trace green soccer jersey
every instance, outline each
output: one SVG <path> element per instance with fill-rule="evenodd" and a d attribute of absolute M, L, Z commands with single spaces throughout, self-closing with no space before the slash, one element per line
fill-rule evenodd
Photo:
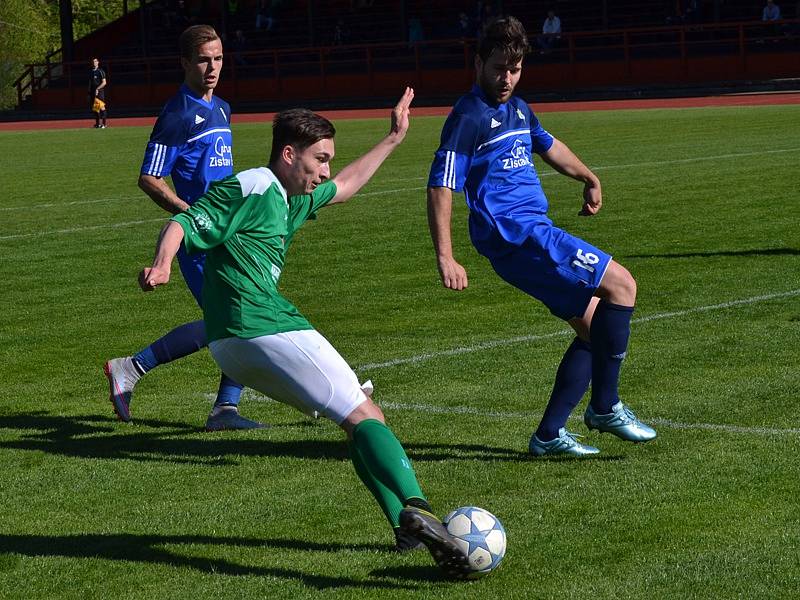
<path fill-rule="evenodd" d="M 246 339 L 288 331 L 313 329 L 292 303 L 279 294 L 277 284 L 285 263 L 286 250 L 296 230 L 320 208 L 332 200 L 336 193 L 336 185 L 331 181 L 319 185 L 312 194 L 287 197 L 286 191 L 270 169 L 263 167 L 241 172 L 216 183 L 186 211 L 172 218 L 184 229 L 184 244 L 188 253 L 206 251 L 202 297 L 208 341 L 234 336 Z"/>

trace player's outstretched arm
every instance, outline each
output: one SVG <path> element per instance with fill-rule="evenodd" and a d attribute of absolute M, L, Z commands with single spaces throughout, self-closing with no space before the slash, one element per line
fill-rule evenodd
<path fill-rule="evenodd" d="M 170 277 L 172 261 L 177 253 L 184 236 L 184 230 L 180 224 L 170 220 L 162 229 L 156 247 L 155 257 L 151 267 L 143 269 L 139 275 L 139 285 L 143 291 L 152 291 L 155 287 L 168 283 Z"/>
<path fill-rule="evenodd" d="M 447 288 L 455 290 L 462 290 L 468 286 L 468 280 L 466 270 L 454 259 L 452 251 L 451 226 L 452 202 L 452 191 L 445 187 L 429 187 L 427 191 L 427 208 L 429 229 L 437 259 L 437 265 L 443 285 Z"/>
<path fill-rule="evenodd" d="M 579 214 L 583 216 L 590 216 L 596 214 L 602 206 L 602 191 L 599 179 L 566 145 L 558 139 L 554 139 L 553 146 L 546 152 L 541 154 L 542 158 L 552 167 L 561 173 L 584 183 L 583 200 L 583 205 Z"/>
<path fill-rule="evenodd" d="M 363 156 L 344 167 L 333 179 L 338 192 L 329 204 L 344 202 L 357 193 L 369 180 L 385 160 L 404 139 L 409 126 L 410 105 L 415 93 L 412 88 L 407 87 L 403 95 L 391 113 L 391 124 L 389 133 L 385 138 Z"/>
<path fill-rule="evenodd" d="M 138 182 L 138 186 L 159 206 L 171 214 L 178 214 L 186 210 L 190 206 L 176 195 L 163 178 L 153 176 L 144 174 L 140 174 Z"/>

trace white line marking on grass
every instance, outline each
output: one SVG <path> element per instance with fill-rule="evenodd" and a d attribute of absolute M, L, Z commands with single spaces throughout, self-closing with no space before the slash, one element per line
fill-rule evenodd
<path fill-rule="evenodd" d="M 530 412 L 496 411 L 478 409 L 466 406 L 440 406 L 420 404 L 412 404 L 392 402 L 381 402 L 379 406 L 383 408 L 421 412 L 431 414 L 457 415 L 463 414 L 485 418 L 522 419 L 536 421 L 541 418 L 541 413 Z M 676 429 L 720 431 L 728 433 L 738 433 L 770 436 L 779 435 L 800 435 L 800 429 L 794 428 L 749 427 L 733 425 L 704 423 L 685 423 L 659 418 L 648 418 L 647 422 L 656 425 Z M 582 416 L 572 415 L 569 420 L 582 420 Z"/>
<path fill-rule="evenodd" d="M 124 222 L 107 225 L 100 225 L 83 227 L 68 229 L 21 234 L 10 235 L 6 236 L 0 236 L 0 240 L 5 240 L 45 236 L 47 235 L 77 233 L 85 231 L 105 229 L 113 229 L 147 223 L 160 222 L 166 222 L 167 217 L 162 218 Z"/>
<path fill-rule="evenodd" d="M 673 164 L 680 164 L 722 159 L 756 156 L 766 154 L 772 154 L 794 152 L 800 151 L 800 147 L 783 149 L 763 150 L 755 152 L 736 153 L 708 156 L 702 156 L 690 158 L 680 159 L 623 164 L 591 167 L 594 170 L 606 170 L 623 168 L 659 166 Z M 555 175 L 555 172 L 550 173 Z"/>
<path fill-rule="evenodd" d="M 524 336 L 486 342 L 470 346 L 387 361 L 358 366 L 353 369 L 359 371 L 423 362 L 437 358 L 473 352 L 486 349 L 574 334 L 573 330 L 569 329 L 547 334 Z M 432 414 L 454 415 L 463 414 L 488 418 L 516 418 L 534 421 L 541 418 L 541 413 L 486 410 L 467 406 L 443 406 L 389 402 L 379 402 L 382 408 L 414 411 Z M 793 428 L 746 427 L 742 426 L 706 423 L 684 423 L 661 418 L 649 418 L 647 421 L 655 425 L 676 429 L 716 431 L 767 436 L 800 435 L 800 429 Z M 635 319 L 631 323 L 643 323 L 714 310 L 718 310 L 747 305 L 769 300 L 800 295 L 800 288 L 790 291 L 761 295 L 748 298 L 665 313 L 660 313 Z M 247 388 L 243 395 L 247 400 L 259 401 L 272 401 L 269 397 Z M 215 399 L 215 394 L 204 394 L 205 399 L 212 401 Z M 580 420 L 581 416 L 573 415 L 570 420 Z"/>
<path fill-rule="evenodd" d="M 64 203 L 46 203 L 33 205 L 29 205 L 5 207 L 0 207 L 0 211 L 27 210 L 73 206 L 78 205 L 102 203 L 118 201 L 134 200 L 144 198 L 141 196 L 129 196 L 123 197 L 106 198 L 87 200 L 72 201 Z"/>
<path fill-rule="evenodd" d="M 424 362 L 438 358 L 476 352 L 484 350 L 564 336 L 574 335 L 574 331 L 571 328 L 545 334 L 528 335 L 496 340 L 492 340 L 468 346 L 464 346 L 436 352 L 426 353 L 404 358 L 393 359 L 383 362 L 366 364 L 355 367 L 355 371 L 366 371 L 408 364 L 412 364 Z M 800 289 L 763 295 L 711 305 L 695 307 L 682 310 L 655 314 L 632 319 L 631 323 L 636 324 L 714 310 L 719 310 L 756 303 L 769 300 L 800 295 Z"/>
<path fill-rule="evenodd" d="M 515 419 L 537 422 L 541 419 L 542 413 L 537 412 L 485 410 L 468 406 L 442 406 L 414 403 L 402 403 L 389 401 L 377 402 L 382 409 L 400 410 L 437 415 L 466 415 L 484 418 Z M 686 423 L 655 417 L 648 417 L 645 422 L 658 426 L 681 430 L 699 430 L 716 431 L 728 433 L 768 436 L 800 435 L 800 428 L 749 427 L 725 424 L 701 423 Z M 268 397 L 248 388 L 243 392 L 243 397 L 249 401 L 264 402 L 274 402 Z M 213 402 L 216 394 L 207 393 L 202 396 L 207 400 Z M 582 421 L 583 417 L 579 415 L 573 415 L 568 418 L 572 421 Z"/>
<path fill-rule="evenodd" d="M 599 166 L 592 167 L 593 170 L 608 170 L 641 167 L 662 166 L 662 165 L 692 163 L 694 162 L 755 156 L 767 154 L 774 154 L 800 151 L 800 148 L 788 148 L 786 149 L 775 149 L 741 153 L 735 153 L 658 161 Z M 0 207 L 0 211 L 27 210 L 108 202 L 134 200 L 144 198 L 143 196 L 128 196 L 124 197 L 74 201 L 65 203 L 48 203 L 7 207 Z M 394 189 L 374 191 L 357 194 L 357 197 L 379 196 L 394 193 L 425 190 L 427 186 L 417 186 Z M 392 183 L 400 181 L 411 181 L 426 180 L 427 176 L 405 178 L 401 180 L 391 180 L 384 183 Z M 550 170 L 538 174 L 542 177 L 557 175 L 555 171 Z M 50 233 L 63 233 L 63 231 L 55 231 Z"/>
<path fill-rule="evenodd" d="M 693 163 L 693 162 L 714 160 L 755 156 L 767 154 L 776 154 L 800 151 L 800 147 L 796 148 L 778 149 L 772 149 L 741 153 L 732 153 L 717 155 L 702 156 L 689 158 L 623 164 L 613 165 L 605 165 L 593 166 L 591 170 L 606 170 L 627 168 L 659 166 L 673 164 Z M 360 195 L 364 196 L 377 195 L 410 190 L 427 189 L 424 187 L 406 188 L 365 193 Z M 402 180 L 397 180 L 385 181 L 385 183 L 394 183 L 400 181 L 427 180 L 427 176 L 411 177 Z M 541 176 L 551 176 L 559 174 L 555 171 L 549 170 L 538 175 Z"/>

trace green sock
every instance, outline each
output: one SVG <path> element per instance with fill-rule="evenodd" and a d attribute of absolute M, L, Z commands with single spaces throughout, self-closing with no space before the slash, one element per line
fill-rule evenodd
<path fill-rule="evenodd" d="M 402 446 L 393 433 L 387 426 L 375 419 L 366 419 L 354 427 L 352 434 L 352 444 L 357 451 L 371 479 L 382 486 L 397 498 L 401 505 L 405 506 L 409 499 L 415 498 L 425 500 L 412 466 Z M 375 496 L 375 491 L 371 486 L 367 486 Z M 387 512 L 387 517 L 394 523 Z M 376 498 L 381 503 L 378 494 Z"/>
<path fill-rule="evenodd" d="M 361 480 L 375 498 L 392 527 L 399 527 L 399 516 L 400 512 L 404 507 L 400 499 L 388 488 L 384 485 L 371 474 L 359 452 L 355 444 L 351 442 L 348 444 L 351 458 L 357 474 Z"/>

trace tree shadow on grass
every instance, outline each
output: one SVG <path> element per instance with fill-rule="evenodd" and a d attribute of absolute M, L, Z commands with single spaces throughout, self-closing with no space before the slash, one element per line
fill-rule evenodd
<path fill-rule="evenodd" d="M 287 457 L 325 460 L 350 461 L 349 452 L 343 438 L 335 440 L 323 439 L 277 440 L 268 438 L 269 433 L 249 432 L 246 437 L 238 437 L 238 432 L 214 433 L 201 433 L 194 427 L 181 423 L 158 421 L 140 421 L 133 427 L 120 424 L 112 418 L 95 415 L 71 416 L 55 416 L 42 411 L 10 415 L 0 415 L 0 430 L 20 430 L 24 432 L 16 439 L 0 440 L 0 449 L 26 450 L 71 457 L 88 458 L 125 459 L 146 462 L 164 462 L 219 466 L 238 464 L 239 457 Z M 411 444 L 404 445 L 411 459 L 417 461 L 462 460 L 506 461 L 528 460 L 529 454 L 512 449 L 476 444 Z"/>
<path fill-rule="evenodd" d="M 207 574 L 231 576 L 257 576 L 293 580 L 319 590 L 350 587 L 361 589 L 416 589 L 415 585 L 387 581 L 363 580 L 307 572 L 297 569 L 243 565 L 220 558 L 210 558 L 185 555 L 170 547 L 178 545 L 239 546 L 331 553 L 354 550 L 368 552 L 387 550 L 388 546 L 373 544 L 356 544 L 318 543 L 288 539 L 265 539 L 234 537 L 216 537 L 197 535 L 77 534 L 56 536 L 38 535 L 0 535 L 0 554 L 7 553 L 32 557 L 58 557 L 103 559 L 158 564 L 181 568 L 187 568 Z M 440 581 L 444 578 L 440 572 L 436 580 Z"/>

